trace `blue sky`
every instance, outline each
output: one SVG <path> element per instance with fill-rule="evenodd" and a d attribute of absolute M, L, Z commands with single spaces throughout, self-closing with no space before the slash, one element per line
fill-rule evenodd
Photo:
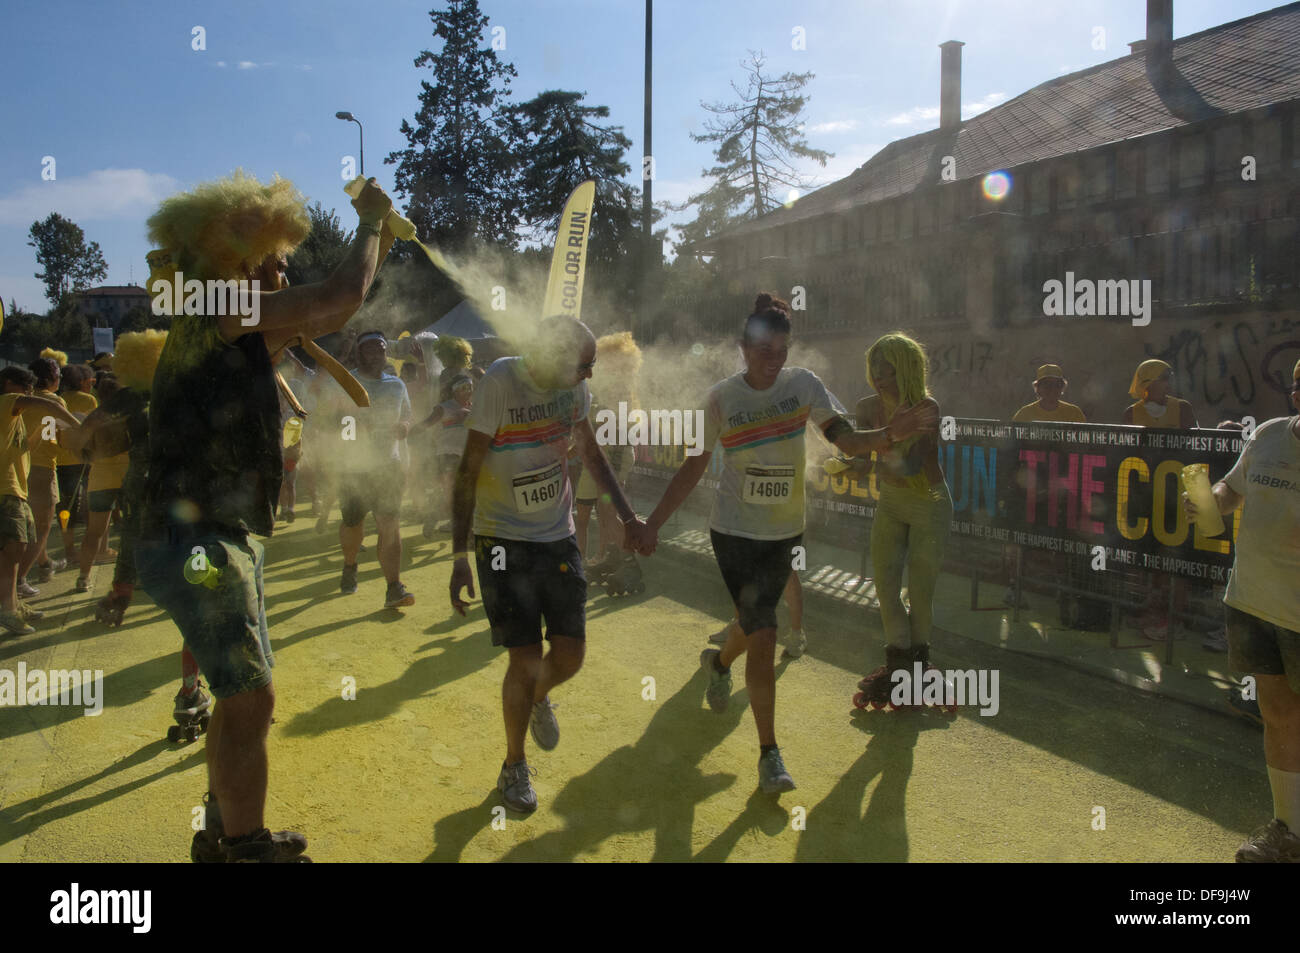
<path fill-rule="evenodd" d="M 381 164 L 386 154 L 405 145 L 398 126 L 414 115 L 422 71 L 411 64 L 422 49 L 437 49 L 428 14 L 436 0 L 378 0 L 366 5 L 328 0 L 137 2 L 49 2 L 7 6 L 0 111 L 0 297 L 34 311 L 48 308 L 27 234 L 31 223 L 56 211 L 78 223 L 101 246 L 109 266 L 108 285 L 144 282 L 145 221 L 163 196 L 241 167 L 265 179 L 277 172 L 293 180 L 309 198 L 339 208 L 349 228 L 354 220 L 341 190 L 342 158 L 357 153 L 357 126 L 333 118 L 336 111 L 351 110 L 365 125 L 366 172 L 391 189 L 393 167 Z M 680 202 L 704 183 L 699 174 L 711 162 L 708 147 L 689 141 L 706 117 L 699 100 L 728 100 L 748 49 L 765 51 L 769 72 L 812 71 L 806 133 L 810 144 L 836 154 L 824 170 L 812 163 L 804 171 L 818 185 L 847 175 L 889 141 L 938 126 L 940 41 L 964 41 L 962 99 L 967 117 L 1056 76 L 1121 56 L 1146 32 L 1142 0 L 906 0 L 658 0 L 655 4 L 654 141 L 657 171 L 653 197 Z M 644 0 L 479 0 L 492 25 L 506 28 L 504 58 L 516 67 L 515 100 L 552 88 L 585 90 L 589 104 L 604 104 L 641 153 Z M 1175 38 L 1280 5 L 1246 0 L 1175 0 Z M 41 179 L 43 157 L 55 157 L 55 181 Z M 194 26 L 204 27 L 206 50 L 192 50 Z M 803 28 L 805 50 L 794 49 L 795 28 Z"/>

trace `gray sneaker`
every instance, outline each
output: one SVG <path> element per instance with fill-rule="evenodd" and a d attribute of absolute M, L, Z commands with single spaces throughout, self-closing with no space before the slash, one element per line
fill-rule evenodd
<path fill-rule="evenodd" d="M 765 793 L 780 793 L 794 790 L 796 786 L 785 767 L 778 748 L 773 749 L 760 757 L 758 768 L 760 785 L 761 790 Z"/>
<path fill-rule="evenodd" d="M 700 666 L 707 674 L 709 679 L 706 691 L 706 698 L 711 709 L 716 712 L 721 712 L 727 709 L 732 688 L 732 678 L 729 670 L 724 673 L 718 671 L 713 662 L 721 655 L 718 649 L 705 649 L 700 656 Z"/>
<path fill-rule="evenodd" d="M 25 579 L 19 579 L 16 585 L 16 594 L 21 597 L 26 598 L 33 598 L 39 594 L 40 590 L 33 586 Z"/>
<path fill-rule="evenodd" d="M 340 592 L 343 594 L 356 594 L 358 586 L 357 580 L 358 572 L 358 567 L 344 565 L 340 583 Z"/>
<path fill-rule="evenodd" d="M 1236 853 L 1235 860 L 1239 863 L 1300 863 L 1300 837 L 1293 833 L 1283 821 L 1275 818 L 1266 825 L 1256 830 L 1248 841 L 1241 846 Z"/>
<path fill-rule="evenodd" d="M 797 659 L 803 655 L 807 647 L 807 639 L 803 630 L 788 629 L 780 632 L 778 636 L 779 643 L 783 646 L 785 655 Z"/>
<path fill-rule="evenodd" d="M 530 733 L 535 743 L 543 750 L 552 751 L 558 744 L 560 733 L 558 723 L 553 711 L 555 707 L 547 697 L 541 701 L 534 704 L 530 719 Z"/>
<path fill-rule="evenodd" d="M 34 633 L 36 630 L 25 622 L 16 612 L 0 609 L 0 627 L 14 635 L 26 635 Z"/>
<path fill-rule="evenodd" d="M 396 581 L 387 585 L 385 608 L 396 608 L 414 605 L 415 601 L 414 595 L 410 593 L 400 581 Z"/>
<path fill-rule="evenodd" d="M 733 623 L 729 622 L 725 627 L 709 636 L 708 641 L 712 644 L 723 646 L 728 640 L 731 627 Z"/>
<path fill-rule="evenodd" d="M 531 777 L 534 773 L 524 760 L 510 766 L 503 765 L 497 784 L 498 790 L 502 792 L 505 805 L 509 809 L 519 813 L 529 814 L 536 810 L 538 804 L 536 796 L 531 784 Z"/>

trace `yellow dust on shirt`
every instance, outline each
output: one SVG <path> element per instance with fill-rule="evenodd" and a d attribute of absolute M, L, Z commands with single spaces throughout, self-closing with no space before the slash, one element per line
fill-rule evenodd
<path fill-rule="evenodd" d="M 1068 422 L 1087 423 L 1086 417 L 1078 406 L 1064 401 L 1058 401 L 1057 407 L 1052 410 L 1045 409 L 1036 401 L 1017 410 L 1012 422 Z"/>
<path fill-rule="evenodd" d="M 0 494 L 13 496 L 26 501 L 28 494 L 28 474 L 30 466 L 30 456 L 27 446 L 27 434 L 22 416 L 15 411 L 15 403 L 21 395 L 12 393 L 0 395 L 0 435 L 4 438 L 0 450 Z"/>

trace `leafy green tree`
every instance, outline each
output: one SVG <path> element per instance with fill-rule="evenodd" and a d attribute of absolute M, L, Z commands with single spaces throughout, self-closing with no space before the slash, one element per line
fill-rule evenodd
<path fill-rule="evenodd" d="M 30 227 L 28 244 L 36 249 L 36 261 L 44 270 L 34 275 L 46 284 L 46 298 L 57 306 L 69 292 L 84 289 L 107 276 L 107 266 L 97 242 L 86 243 L 84 231 L 73 222 L 54 212 L 43 221 L 36 222 Z"/>
<path fill-rule="evenodd" d="M 335 210 L 325 211 L 318 200 L 308 211 L 311 221 L 311 230 L 307 237 L 289 257 L 287 273 L 291 286 L 299 286 L 324 280 L 340 263 L 352 241 L 352 233 L 344 229 Z"/>
<path fill-rule="evenodd" d="M 743 92 L 733 81 L 732 86 L 740 101 L 731 103 L 700 103 L 714 117 L 706 121 L 704 134 L 692 134 L 693 141 L 715 143 L 715 165 L 703 173 L 714 182 L 703 192 L 690 197 L 677 211 L 699 205 L 697 219 L 682 227 L 678 249 L 686 249 L 736 223 L 770 212 L 782 203 L 784 191 L 809 187 L 797 173 L 791 160 L 795 158 L 811 159 L 824 166 L 831 153 L 810 148 L 803 136 L 801 116 L 808 97 L 800 92 L 814 74 L 810 73 L 786 73 L 776 78 L 763 74 L 764 54 L 751 51 L 749 60 L 741 63 L 749 77 Z"/>
<path fill-rule="evenodd" d="M 446 0 L 447 8 L 430 11 L 435 36 L 443 41 L 439 52 L 423 50 L 413 65 L 431 69 L 431 81 L 422 81 L 414 127 L 404 119 L 400 130 L 407 140 L 407 148 L 389 154 L 384 163 L 395 164 L 395 192 L 407 200 L 406 213 L 421 236 L 448 250 L 457 251 L 480 241 L 515 248 L 519 216 L 517 196 L 519 134 L 504 101 L 510 96 L 510 80 L 517 75 L 513 66 L 500 60 L 491 45 L 482 46 L 489 19 L 480 12 L 477 0 Z"/>

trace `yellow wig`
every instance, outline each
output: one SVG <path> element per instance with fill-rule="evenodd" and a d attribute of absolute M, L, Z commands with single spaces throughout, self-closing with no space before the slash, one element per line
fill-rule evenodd
<path fill-rule="evenodd" d="M 433 344 L 432 348 L 435 355 L 445 368 L 462 368 L 467 367 L 472 363 L 473 349 L 469 342 L 462 338 L 447 335 L 439 337 Z"/>
<path fill-rule="evenodd" d="M 900 403 L 914 405 L 928 396 L 927 375 L 928 364 L 924 349 L 920 343 L 900 332 L 891 332 L 879 338 L 866 352 L 866 374 L 871 386 L 879 393 L 880 389 L 872 376 L 871 365 L 876 358 L 888 364 L 895 370 Z"/>
<path fill-rule="evenodd" d="M 117 340 L 115 353 L 112 362 L 113 372 L 124 387 L 146 392 L 150 389 L 162 350 L 168 335 L 166 331 L 154 330 L 122 334 Z"/>
<path fill-rule="evenodd" d="M 277 177 L 267 186 L 238 169 L 231 177 L 199 185 L 191 191 L 166 198 L 148 222 L 148 240 L 169 255 L 171 267 L 182 272 L 187 279 L 214 280 L 243 279 L 270 257 L 290 254 L 309 234 L 311 226 L 304 199 L 290 181 Z"/>
<path fill-rule="evenodd" d="M 1157 359 L 1151 359 L 1142 362 L 1136 370 L 1129 389 L 1129 396 L 1136 400 L 1144 400 L 1146 396 L 1147 385 L 1161 376 L 1166 372 L 1171 372 L 1172 368 L 1168 363 Z"/>
<path fill-rule="evenodd" d="M 48 347 L 41 351 L 39 356 L 42 358 L 50 358 L 56 361 L 60 368 L 66 367 L 68 360 L 67 353 Z"/>
<path fill-rule="evenodd" d="M 597 339 L 597 360 L 598 390 L 602 397 L 612 403 L 624 400 L 633 408 L 638 404 L 637 384 L 643 360 L 641 351 L 630 331 L 604 335 Z"/>

